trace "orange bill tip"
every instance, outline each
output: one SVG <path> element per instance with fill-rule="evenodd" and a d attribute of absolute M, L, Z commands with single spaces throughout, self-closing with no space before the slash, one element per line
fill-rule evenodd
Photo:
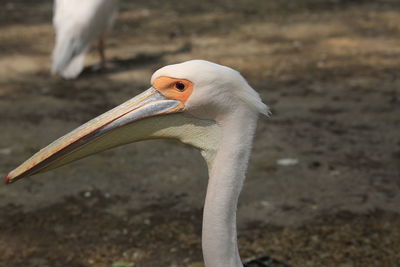
<path fill-rule="evenodd" d="M 10 184 L 11 182 L 10 174 L 7 174 L 5 177 L 5 184 Z"/>

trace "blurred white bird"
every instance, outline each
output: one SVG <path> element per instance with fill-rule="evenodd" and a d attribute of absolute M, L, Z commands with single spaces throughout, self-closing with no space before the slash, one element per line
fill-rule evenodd
<path fill-rule="evenodd" d="M 85 56 L 89 49 L 92 42 L 98 37 L 98 48 L 100 56 L 100 67 L 104 67 L 105 63 L 104 44 L 104 39 L 105 35 L 112 25 L 115 20 L 117 13 L 118 0 L 55 0 L 53 22 L 56 34 L 56 43 L 53 51 L 52 74 L 59 74 L 66 79 L 72 79 L 77 77 L 83 69 Z"/>

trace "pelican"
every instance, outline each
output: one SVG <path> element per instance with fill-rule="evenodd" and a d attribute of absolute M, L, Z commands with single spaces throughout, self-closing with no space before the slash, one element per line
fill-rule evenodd
<path fill-rule="evenodd" d="M 151 87 L 142 93 L 109 111 L 91 120 L 42 149 L 6 176 L 6 183 L 10 183 L 22 178 L 53 169 L 87 156 L 117 146 L 142 140 L 158 138 L 172 138 L 199 149 L 208 166 L 209 176 L 204 208 L 202 232 L 202 249 L 206 267 L 242 267 L 237 243 L 236 214 L 238 199 L 244 180 L 259 114 L 269 115 L 269 111 L 256 92 L 237 71 L 225 66 L 202 60 L 193 60 L 177 64 L 165 66 L 154 73 L 151 78 Z"/>
<path fill-rule="evenodd" d="M 73 79 L 77 77 L 83 69 L 85 56 L 89 49 L 92 42 L 98 38 L 98 48 L 101 60 L 100 67 L 105 67 L 104 37 L 112 25 L 116 17 L 118 0 L 55 0 L 53 22 L 56 34 L 56 43 L 53 51 L 52 74 L 59 74 L 66 79 Z"/>

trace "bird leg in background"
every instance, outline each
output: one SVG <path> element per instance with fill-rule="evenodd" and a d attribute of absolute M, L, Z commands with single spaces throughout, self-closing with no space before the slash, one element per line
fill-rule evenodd
<path fill-rule="evenodd" d="M 105 69 L 106 67 L 105 47 L 105 43 L 104 40 L 105 39 L 104 35 L 101 35 L 98 41 L 98 50 L 100 58 L 100 69 Z"/>

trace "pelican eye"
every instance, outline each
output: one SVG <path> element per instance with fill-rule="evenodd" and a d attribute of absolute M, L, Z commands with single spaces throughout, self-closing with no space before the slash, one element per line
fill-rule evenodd
<path fill-rule="evenodd" d="M 175 88 L 180 91 L 181 91 L 181 92 L 185 90 L 185 84 L 181 82 L 176 82 L 175 84 Z"/>

